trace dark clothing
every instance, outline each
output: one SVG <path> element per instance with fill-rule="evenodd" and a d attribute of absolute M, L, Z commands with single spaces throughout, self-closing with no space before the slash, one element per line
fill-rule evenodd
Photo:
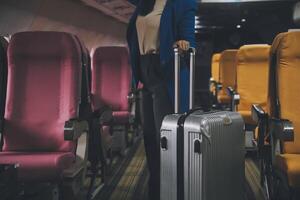
<path fill-rule="evenodd" d="M 160 200 L 160 128 L 164 117 L 168 114 L 173 113 L 174 95 L 174 55 L 173 46 L 176 41 L 181 40 L 185 40 L 190 42 L 191 47 L 195 47 L 195 16 L 197 9 L 197 5 L 196 0 L 167 0 L 160 22 L 159 37 L 160 45 L 159 47 L 160 55 L 146 55 L 142 56 L 140 52 L 139 47 L 136 25 L 137 17 L 142 8 L 141 2 L 146 0 L 128 0 L 132 3 L 137 6 L 135 11 L 130 20 L 128 25 L 127 38 L 130 54 L 132 70 L 135 86 L 140 80 L 144 85 L 143 105 L 142 109 L 144 120 L 143 126 L 145 147 L 148 165 L 150 173 L 149 188 L 150 200 Z M 180 77 L 181 81 L 180 92 L 180 109 L 183 113 L 188 110 L 189 94 L 189 71 L 186 63 L 182 63 Z"/>
<path fill-rule="evenodd" d="M 160 66 L 167 82 L 167 86 L 168 92 L 171 97 L 171 103 L 174 103 L 174 57 L 173 46 L 176 41 L 181 40 L 185 40 L 190 42 L 191 47 L 195 47 L 195 16 L 197 9 L 197 5 L 196 0 L 167 0 L 164 10 L 161 17 L 159 34 L 160 36 Z M 140 4 L 141 0 L 128 0 L 132 3 L 137 6 L 136 10 L 132 16 L 128 26 L 127 37 L 130 53 L 133 77 L 137 85 L 141 78 L 140 75 L 140 54 L 136 26 L 136 21 L 138 14 L 142 8 Z M 188 111 L 189 94 L 189 74 L 187 65 L 184 62 L 181 69 L 181 95 L 180 108 L 181 112 Z"/>
<path fill-rule="evenodd" d="M 171 103 L 171 100 L 168 94 L 167 87 L 167 83 L 164 77 L 162 69 L 160 63 L 159 55 L 150 54 L 148 55 L 141 56 L 141 75 L 141 80 L 144 85 L 143 92 L 144 92 L 143 97 L 142 106 L 144 121 L 143 127 L 145 148 L 147 160 L 148 168 L 150 173 L 149 188 L 149 194 L 150 200 L 159 200 L 160 190 L 160 129 L 163 119 L 167 114 L 171 114 L 173 110 Z"/>

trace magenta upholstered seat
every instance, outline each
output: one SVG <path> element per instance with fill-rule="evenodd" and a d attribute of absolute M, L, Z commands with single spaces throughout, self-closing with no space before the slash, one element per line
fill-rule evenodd
<path fill-rule="evenodd" d="M 0 157 L 0 163 L 19 163 L 19 178 L 23 181 L 42 181 L 55 180 L 61 177 L 63 170 L 71 166 L 75 159 L 76 141 L 64 141 L 64 126 L 66 121 L 78 118 L 81 93 L 82 54 L 79 42 L 76 37 L 68 33 L 56 32 L 22 32 L 12 36 L 8 49 L 8 76 L 7 93 L 4 122 L 4 143 Z"/>
<path fill-rule="evenodd" d="M 129 63 L 129 57 L 127 48 L 123 47 L 100 47 L 93 50 L 91 55 L 92 59 L 92 83 L 91 87 L 92 99 L 92 106 L 94 111 L 98 110 L 103 106 L 110 106 L 113 112 L 114 124 L 128 124 L 130 114 L 129 110 L 128 97 L 131 87 L 131 71 Z"/>

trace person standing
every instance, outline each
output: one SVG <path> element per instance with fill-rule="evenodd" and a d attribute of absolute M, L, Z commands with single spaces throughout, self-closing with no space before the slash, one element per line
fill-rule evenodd
<path fill-rule="evenodd" d="M 128 0 L 137 7 L 129 22 L 127 33 L 127 38 L 130 54 L 134 83 L 143 82 L 143 101 L 142 106 L 144 122 L 143 128 L 145 149 L 146 153 L 148 168 L 150 173 L 149 184 L 149 200 L 160 200 L 160 128 L 164 117 L 169 114 L 173 113 L 174 95 L 174 45 L 178 46 L 180 51 L 186 51 L 191 47 L 195 47 L 195 17 L 197 9 L 197 4 L 195 0 Z M 188 86 L 189 75 L 188 68 L 186 63 L 182 63 L 181 74 L 180 72 L 181 80 L 181 112 L 188 111 L 189 93 Z"/>

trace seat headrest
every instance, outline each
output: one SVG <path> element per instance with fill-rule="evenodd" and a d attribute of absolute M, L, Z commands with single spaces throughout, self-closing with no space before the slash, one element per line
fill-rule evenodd
<path fill-rule="evenodd" d="M 274 40 L 271 49 L 271 54 L 275 54 L 279 53 L 279 56 L 282 58 L 291 58 L 300 57 L 300 45 L 295 45 L 293 44 L 298 43 L 300 35 L 300 32 L 298 31 L 292 31 L 294 32 L 290 32 L 280 33 Z"/>
<path fill-rule="evenodd" d="M 219 62 L 221 54 L 219 53 L 215 53 L 214 55 L 213 53 L 212 62 Z"/>
<path fill-rule="evenodd" d="M 269 58 L 270 50 L 270 45 L 264 44 L 256 44 L 254 45 L 245 45 L 240 48 L 237 55 L 237 61 L 240 62 L 253 62 L 264 61 L 268 62 Z"/>
<path fill-rule="evenodd" d="M 62 32 L 40 31 L 33 31 L 31 32 L 22 32 L 14 34 L 11 39 L 9 47 L 9 55 L 17 59 L 27 58 L 30 57 L 42 59 L 54 57 L 60 58 L 63 57 L 73 57 L 77 55 L 81 56 L 81 52 L 80 47 L 78 41 L 75 36 L 69 33 Z M 47 46 L 44 46 L 46 42 Z"/>
<path fill-rule="evenodd" d="M 227 49 L 229 50 L 224 50 L 221 54 L 220 58 L 220 62 L 228 61 L 229 62 L 235 62 L 236 58 L 236 53 L 237 55 L 238 50 L 234 49 Z"/>
<path fill-rule="evenodd" d="M 121 47 L 115 46 L 109 46 L 107 47 L 100 47 L 92 50 L 92 57 L 95 62 L 94 58 L 95 59 L 98 60 L 98 59 L 100 60 L 104 58 L 107 60 L 115 60 L 117 55 L 118 58 L 123 58 L 128 59 L 128 51 L 126 47 L 119 46 Z"/>

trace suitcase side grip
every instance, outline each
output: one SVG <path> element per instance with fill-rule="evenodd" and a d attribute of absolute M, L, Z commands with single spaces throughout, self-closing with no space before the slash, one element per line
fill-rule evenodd
<path fill-rule="evenodd" d="M 161 149 L 165 151 L 168 149 L 168 142 L 166 137 L 161 137 Z"/>
<path fill-rule="evenodd" d="M 194 153 L 201 154 L 202 153 L 201 148 L 201 144 L 200 140 L 194 140 Z"/>

